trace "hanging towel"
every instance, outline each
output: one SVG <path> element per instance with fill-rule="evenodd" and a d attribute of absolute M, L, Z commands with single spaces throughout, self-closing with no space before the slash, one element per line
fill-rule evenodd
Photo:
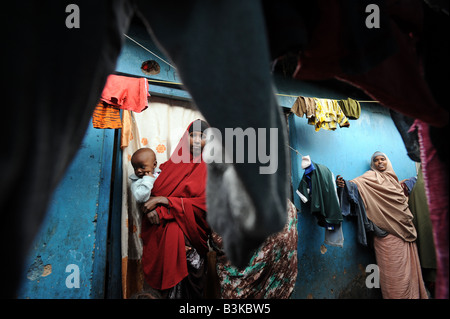
<path fill-rule="evenodd" d="M 315 103 L 314 98 L 299 96 L 296 100 L 291 108 L 291 112 L 302 118 L 305 113 L 307 118 L 312 118 L 310 117 L 314 116 L 316 107 Z"/>
<path fill-rule="evenodd" d="M 127 147 L 129 143 L 132 139 L 133 138 L 131 130 L 131 111 L 125 110 L 124 110 L 122 114 L 122 120 L 121 141 L 121 148 L 122 150 Z"/>
<path fill-rule="evenodd" d="M 353 119 L 355 120 L 359 118 L 361 113 L 361 107 L 359 102 L 350 98 L 346 99 L 348 100 L 339 100 L 338 103 L 343 112 L 349 119 Z"/>
<path fill-rule="evenodd" d="M 144 78 L 134 78 L 123 76 L 113 75 L 109 75 L 101 96 L 101 100 L 109 104 L 125 110 L 133 111 L 139 113 L 146 109 L 148 105 L 147 98 L 150 94 L 148 92 L 148 81 Z"/>
<path fill-rule="evenodd" d="M 122 128 L 122 124 L 120 116 L 120 110 L 104 102 L 100 101 L 96 106 L 93 113 L 92 119 L 92 123 L 94 128 L 103 129 L 115 129 Z"/>

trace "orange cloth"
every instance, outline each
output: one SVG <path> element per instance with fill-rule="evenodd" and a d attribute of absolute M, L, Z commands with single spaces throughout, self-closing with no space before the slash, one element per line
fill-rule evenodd
<path fill-rule="evenodd" d="M 92 119 L 92 123 L 94 128 L 103 129 L 115 129 L 122 128 L 122 124 L 120 116 L 120 110 L 105 103 L 100 101 L 95 108 L 93 114 Z"/>
<path fill-rule="evenodd" d="M 125 110 L 133 111 L 139 113 L 146 109 L 148 105 L 147 97 L 151 95 L 148 92 L 148 81 L 144 78 L 134 78 L 123 76 L 113 75 L 109 75 L 101 96 L 101 100 L 109 104 Z"/>
<path fill-rule="evenodd" d="M 121 142 L 121 149 L 123 149 L 127 147 L 129 143 L 129 142 L 132 138 L 131 127 L 131 112 L 127 110 L 124 110 L 122 114 L 122 121 Z"/>

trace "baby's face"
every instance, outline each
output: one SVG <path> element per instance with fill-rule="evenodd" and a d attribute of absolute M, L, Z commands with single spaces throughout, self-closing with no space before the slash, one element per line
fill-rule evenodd
<path fill-rule="evenodd" d="M 135 175 L 140 178 L 147 175 L 153 175 L 155 168 L 157 164 L 156 159 L 154 155 L 149 153 L 142 153 L 132 158 L 132 159 L 131 163 L 134 169 Z"/>

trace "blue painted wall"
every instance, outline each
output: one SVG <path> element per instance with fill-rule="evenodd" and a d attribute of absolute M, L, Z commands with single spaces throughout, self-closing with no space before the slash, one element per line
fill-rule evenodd
<path fill-rule="evenodd" d="M 79 151 L 54 194 L 45 220 L 30 252 L 18 298 L 38 298 L 42 299 L 53 298 L 63 299 L 68 298 L 103 298 L 104 283 L 106 264 L 106 235 L 108 222 L 111 179 L 112 156 L 114 139 L 114 132 L 110 130 L 96 130 L 90 124 Z M 69 264 L 79 269 L 79 278 L 73 268 L 66 269 Z M 72 287 L 79 279 L 79 287 Z M 66 285 L 66 280 L 69 276 L 69 286 Z"/>

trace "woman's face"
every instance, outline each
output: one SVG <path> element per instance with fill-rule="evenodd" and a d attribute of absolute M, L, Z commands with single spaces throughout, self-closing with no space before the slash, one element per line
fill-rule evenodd
<path fill-rule="evenodd" d="M 192 154 L 201 154 L 206 142 L 206 137 L 203 133 L 198 131 L 195 131 L 190 133 L 190 150 Z"/>
<path fill-rule="evenodd" d="M 380 156 L 376 156 L 373 160 L 373 163 L 376 169 L 381 172 L 386 170 L 387 166 L 387 160 L 385 156 L 379 155 Z"/>

